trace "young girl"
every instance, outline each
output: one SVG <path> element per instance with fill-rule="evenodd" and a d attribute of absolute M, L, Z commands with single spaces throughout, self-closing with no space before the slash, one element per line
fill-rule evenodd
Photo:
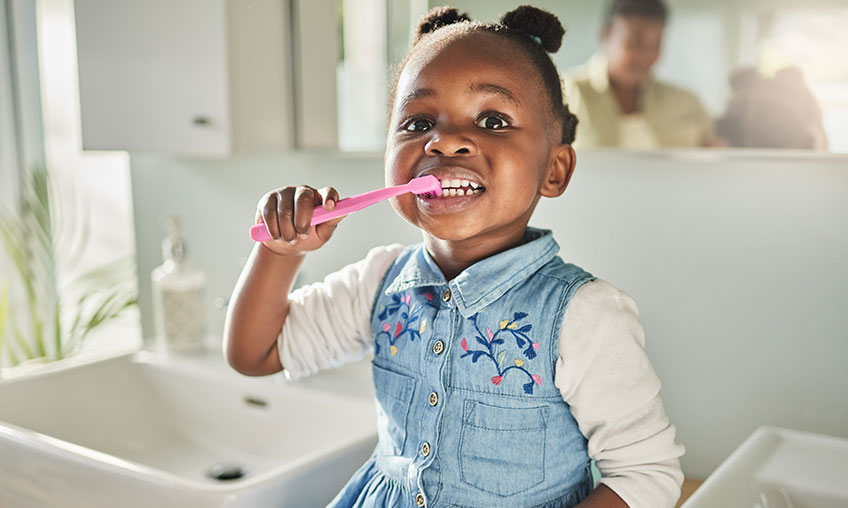
<path fill-rule="evenodd" d="M 309 227 L 314 206 L 334 207 L 339 195 L 333 188 L 284 187 L 261 198 L 256 222 L 264 222 L 274 239 L 256 247 L 234 291 L 225 333 L 227 361 L 246 375 L 265 375 L 285 369 L 292 379 L 356 359 L 372 349 L 379 441 L 374 453 L 330 504 L 335 507 L 672 507 L 683 479 L 677 458 L 682 454 L 658 394 L 661 385 L 643 350 L 644 338 L 633 301 L 611 285 L 560 259 L 551 232 L 527 227 L 539 197 L 558 197 L 566 188 L 576 163 L 572 143 L 577 121 L 563 102 L 558 74 L 548 53 L 558 50 L 564 30 L 554 15 L 531 7 L 519 7 L 496 24 L 477 24 L 450 8 L 436 9 L 424 18 L 394 86 L 385 161 L 385 183 L 396 186 L 423 175 L 437 175 L 444 191 L 438 198 L 407 194 L 393 199 L 392 206 L 406 220 L 422 230 L 423 244 L 375 248 L 362 260 L 314 284 L 288 294 L 305 253 L 326 244 L 341 219 Z M 589 458 L 595 459 L 603 477 L 594 491 Z"/>

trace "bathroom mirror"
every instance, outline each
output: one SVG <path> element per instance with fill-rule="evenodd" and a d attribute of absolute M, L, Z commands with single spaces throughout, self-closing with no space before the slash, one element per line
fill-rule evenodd
<path fill-rule="evenodd" d="M 654 77 L 693 92 L 715 119 L 724 115 L 732 95 L 728 77 L 740 66 L 751 66 L 767 77 L 784 67 L 795 66 L 800 69 L 809 89 L 822 111 L 821 124 L 828 146 L 820 153 L 848 153 L 848 61 L 844 57 L 844 49 L 848 47 L 848 33 L 841 28 L 848 24 L 848 6 L 838 0 L 719 0 L 708 2 L 693 0 L 666 0 L 670 15 L 663 34 L 661 56 L 654 68 Z M 431 7 L 444 4 L 433 0 L 339 0 L 340 24 L 342 50 L 337 74 L 338 98 L 339 146 L 342 151 L 382 151 L 385 133 L 386 111 L 385 98 L 393 76 L 393 67 L 401 61 L 408 48 L 411 33 L 419 17 Z M 561 73 L 585 62 L 597 51 L 607 2 L 588 2 L 576 0 L 538 0 L 531 4 L 551 11 L 563 21 L 567 30 L 563 46 L 553 57 Z M 494 20 L 521 3 L 513 0 L 454 0 L 448 3 L 482 21 Z M 375 30 L 375 26 L 385 26 L 386 30 Z"/>

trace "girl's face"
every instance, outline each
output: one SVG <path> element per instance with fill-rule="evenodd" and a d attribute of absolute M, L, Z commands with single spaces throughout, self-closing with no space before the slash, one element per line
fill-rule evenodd
<path fill-rule="evenodd" d="M 560 195 L 568 179 L 553 191 L 548 181 L 551 166 L 561 167 L 561 152 L 565 149 L 569 158 L 568 176 L 573 168 L 573 153 L 569 145 L 559 145 L 560 125 L 554 122 L 550 104 L 537 72 L 520 50 L 493 34 L 473 33 L 437 47 L 421 49 L 410 59 L 399 78 L 390 121 L 385 160 L 386 184 L 391 185 L 403 184 L 415 177 L 431 174 L 442 180 L 442 197 L 428 198 L 407 194 L 392 199 L 393 208 L 406 220 L 436 239 L 457 242 L 471 241 L 474 245 L 505 246 L 520 240 L 540 195 Z"/>

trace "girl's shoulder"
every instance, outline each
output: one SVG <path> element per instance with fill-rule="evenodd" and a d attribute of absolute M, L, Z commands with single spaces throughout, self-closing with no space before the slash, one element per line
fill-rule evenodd
<path fill-rule="evenodd" d="M 595 326 L 619 322 L 639 321 L 639 310 L 633 298 L 628 294 L 607 281 L 599 278 L 594 279 L 582 285 L 575 293 L 570 301 L 566 314 L 567 318 L 586 324 L 591 323 Z"/>
<path fill-rule="evenodd" d="M 575 297 L 578 297 L 588 305 L 600 309 L 605 309 L 609 311 L 618 311 L 625 307 L 635 306 L 635 302 L 627 293 L 606 280 L 598 278 L 594 278 L 593 280 L 586 283 L 579 289 Z"/>

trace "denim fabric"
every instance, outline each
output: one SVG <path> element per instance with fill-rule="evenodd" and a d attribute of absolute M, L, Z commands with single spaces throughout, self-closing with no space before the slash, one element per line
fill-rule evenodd
<path fill-rule="evenodd" d="M 585 498 L 593 487 L 586 440 L 553 381 L 562 318 L 571 295 L 593 276 L 555 256 L 559 248 L 549 231 L 528 228 L 522 245 L 478 262 L 448 282 L 421 244 L 403 250 L 388 271 L 375 300 L 371 323 L 376 348 L 372 371 L 376 390 L 379 441 L 372 458 L 358 471 L 330 506 L 339 507 L 417 507 L 419 501 L 430 507 L 495 507 L 570 508 Z"/>

